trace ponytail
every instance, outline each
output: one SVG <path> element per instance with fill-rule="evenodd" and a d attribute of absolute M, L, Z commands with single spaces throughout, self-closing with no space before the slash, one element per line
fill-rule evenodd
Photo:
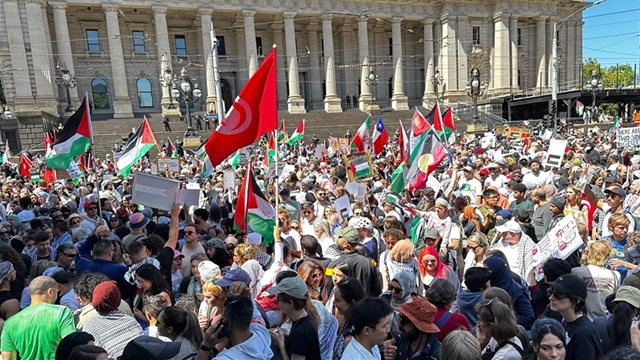
<path fill-rule="evenodd" d="M 196 315 L 180 307 L 174 306 L 166 307 L 161 315 L 164 322 L 167 326 L 172 326 L 176 333 L 184 338 L 192 344 L 195 348 L 199 348 L 203 340 L 203 336 Z"/>
<path fill-rule="evenodd" d="M 609 323 L 607 327 L 607 332 L 612 343 L 611 349 L 626 346 L 631 346 L 630 329 L 632 321 L 638 312 L 638 308 L 631 305 L 625 301 L 618 301 L 613 312 L 613 319 Z"/>
<path fill-rule="evenodd" d="M 304 308 L 307 313 L 313 320 L 317 329 L 320 326 L 321 320 L 320 316 L 309 294 L 308 293 L 305 301 Z"/>

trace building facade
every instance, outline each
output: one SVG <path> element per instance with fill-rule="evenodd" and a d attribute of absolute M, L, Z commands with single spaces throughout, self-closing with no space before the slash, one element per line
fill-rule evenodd
<path fill-rule="evenodd" d="M 76 106 L 86 91 L 90 96 L 94 114 L 112 118 L 130 118 L 136 114 L 160 112 L 170 104 L 170 89 L 160 86 L 159 77 L 166 67 L 178 74 L 184 65 L 204 94 L 194 108 L 203 111 L 215 111 L 215 86 L 211 52 L 213 28 L 217 42 L 222 96 L 226 109 L 266 55 L 277 45 L 278 87 L 279 107 L 296 114 L 318 109 L 338 113 L 346 106 L 346 96 L 358 95 L 360 108 L 365 109 L 373 100 L 382 107 L 389 106 L 399 110 L 431 101 L 436 98 L 436 88 L 431 80 L 436 71 L 442 76 L 442 85 L 438 87 L 438 97 L 445 101 L 468 101 L 465 89 L 472 68 L 477 68 L 486 87 L 485 97 L 546 91 L 551 85 L 551 50 L 554 24 L 587 4 L 581 0 L 471 0 L 381 1 L 369 2 L 326 0 L 212 0 L 200 2 L 86 0 L 82 2 L 27 0 L 2 0 L 0 15 L 0 56 L 4 95 L 20 126 L 23 121 L 61 116 L 67 102 L 66 90 L 56 84 L 61 68 L 65 65 L 77 81 L 77 87 L 70 89 L 70 100 Z M 581 79 L 582 49 L 582 20 L 579 12 L 559 30 L 559 82 L 562 89 L 579 86 Z M 365 80 L 372 70 L 378 83 L 370 87 Z"/>

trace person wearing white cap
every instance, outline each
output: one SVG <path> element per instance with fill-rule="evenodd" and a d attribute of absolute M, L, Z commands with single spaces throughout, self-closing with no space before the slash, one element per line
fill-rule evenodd
<path fill-rule="evenodd" d="M 349 221 L 349 225 L 356 229 L 360 238 L 360 242 L 365 249 L 367 256 L 378 263 L 378 249 L 377 240 L 373 236 L 373 226 L 371 221 L 367 217 L 361 216 L 362 217 L 353 218 Z"/>
<path fill-rule="evenodd" d="M 255 247 L 257 252 L 256 259 L 264 271 L 270 268 L 273 263 L 272 257 L 268 254 L 262 251 L 262 235 L 256 232 L 252 232 L 247 235 L 247 242 Z"/>
<path fill-rule="evenodd" d="M 527 274 L 527 270 L 524 266 L 526 257 L 530 252 L 535 244 L 529 236 L 523 233 L 520 225 L 514 220 L 510 220 L 495 228 L 498 233 L 499 240 L 494 243 L 491 248 L 493 250 L 499 250 L 504 253 L 505 256 L 512 271 L 525 279 Z"/>
<path fill-rule="evenodd" d="M 490 174 L 485 180 L 484 184 L 485 188 L 491 186 L 495 186 L 499 189 L 504 188 L 508 180 L 507 177 L 500 173 L 500 167 L 495 163 L 490 163 L 487 167 L 490 173 Z"/>

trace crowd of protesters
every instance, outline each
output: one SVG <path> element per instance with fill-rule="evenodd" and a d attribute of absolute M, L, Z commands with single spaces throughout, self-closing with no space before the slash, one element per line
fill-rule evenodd
<path fill-rule="evenodd" d="M 640 155 L 618 148 L 604 133 L 568 134 L 558 136 L 569 141 L 561 166 L 544 167 L 548 143 L 535 133 L 525 144 L 497 134 L 491 144 L 469 135 L 448 148 L 450 155 L 431 176 L 436 180 L 423 189 L 406 188 L 402 193 L 391 193 L 391 177 L 398 165 L 395 139 L 375 161 L 372 175 L 356 181 L 365 185 L 365 193 L 354 191 L 339 151 L 330 148 L 321 158 L 313 157 L 315 144 L 279 145 L 277 157 L 294 169 L 280 178 L 264 178 L 262 152 L 256 146 L 240 166 L 222 163 L 211 176 L 203 177 L 195 156 L 184 154 L 181 173 L 167 175 L 202 189 L 199 205 L 176 204 L 167 212 L 133 202 L 133 177 L 123 178 L 115 169 L 111 157 L 101 160 L 82 179 L 30 182 L 8 164 L 2 165 L 0 219 L 0 344 L 3 360 L 22 359 L 177 359 L 326 359 L 440 359 L 444 360 L 515 359 L 563 360 L 640 359 L 640 246 Z M 239 186 L 249 162 L 253 165 L 259 188 L 276 212 L 275 227 L 266 234 L 234 222 L 238 189 L 223 189 L 223 171 L 235 171 Z M 531 251 L 564 217 L 574 217 L 583 245 L 566 259 L 550 258 L 541 265 L 542 278 L 527 264 Z M 351 211 L 337 211 L 334 202 L 345 195 L 350 199 Z M 136 169 L 150 172 L 146 157 Z"/>

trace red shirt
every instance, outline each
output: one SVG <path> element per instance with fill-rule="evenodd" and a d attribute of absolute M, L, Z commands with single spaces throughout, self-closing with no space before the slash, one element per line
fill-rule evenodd
<path fill-rule="evenodd" d="M 445 323 L 444 325 L 440 327 L 440 332 L 436 333 L 435 336 L 441 343 L 447 335 L 451 332 L 457 330 L 464 330 L 471 331 L 470 325 L 468 319 L 463 315 L 459 313 L 453 313 Z M 434 318 L 434 323 L 437 323 L 439 319 L 444 313 L 448 311 L 446 308 L 439 307 L 436 314 Z"/>

